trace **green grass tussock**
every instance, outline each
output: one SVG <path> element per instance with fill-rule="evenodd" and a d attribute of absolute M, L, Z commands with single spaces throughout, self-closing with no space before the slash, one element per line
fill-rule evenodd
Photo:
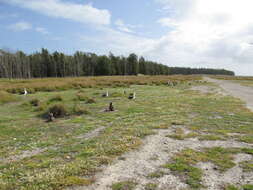
<path fill-rule="evenodd" d="M 0 104 L 8 103 L 13 102 L 19 101 L 18 100 L 18 98 L 14 95 L 4 91 L 0 91 Z"/>

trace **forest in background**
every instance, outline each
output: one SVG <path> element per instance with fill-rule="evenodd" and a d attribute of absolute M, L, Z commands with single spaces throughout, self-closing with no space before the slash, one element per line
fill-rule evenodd
<path fill-rule="evenodd" d="M 100 56 L 93 53 L 87 53 L 78 51 L 73 55 L 67 55 L 63 53 L 57 52 L 50 53 L 47 49 L 42 48 L 40 52 L 33 53 L 28 55 L 21 51 L 11 52 L 0 49 L 0 78 L 34 78 L 57 77 L 69 77 L 92 76 L 101 76 L 124 75 L 136 75 L 140 74 L 147 75 L 163 75 L 184 74 L 182 75 L 201 74 L 226 75 L 234 75 L 234 72 L 223 69 L 195 68 L 171 67 L 156 62 L 145 60 L 145 57 L 139 57 L 133 53 L 127 57 L 121 56 L 116 56 L 111 53 L 108 56 L 104 55 Z"/>

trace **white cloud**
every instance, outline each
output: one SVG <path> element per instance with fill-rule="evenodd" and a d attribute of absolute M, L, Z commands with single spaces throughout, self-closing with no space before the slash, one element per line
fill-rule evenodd
<path fill-rule="evenodd" d="M 242 1 L 236 0 L 214 0 L 210 1 L 196 0 L 155 0 L 162 5 L 165 10 L 170 10 L 168 16 L 160 19 L 157 21 L 163 26 L 171 27 L 168 34 L 162 37 L 150 53 L 156 56 L 160 54 L 159 60 L 177 65 L 209 67 L 234 69 L 239 74 L 249 74 L 253 75 L 253 66 L 252 62 L 253 58 L 253 48 L 251 44 L 253 40 L 253 23 L 252 19 L 253 13 L 251 9 L 253 6 L 253 0 L 247 0 Z"/>
<path fill-rule="evenodd" d="M 111 16 L 109 11 L 108 10 L 104 10 L 98 9 L 93 7 L 92 4 L 79 4 L 71 2 L 69 2 L 61 0 L 1 0 L 4 2 L 15 5 L 32 10 L 51 17 L 69 19 L 75 21 L 83 23 L 99 25 L 106 25 L 110 24 L 110 20 Z"/>
<path fill-rule="evenodd" d="M 166 18 L 160 18 L 158 21 L 158 23 L 162 25 L 162 26 L 169 27 L 175 27 L 179 25 L 175 22 L 175 21 L 168 17 L 164 17 Z"/>
<path fill-rule="evenodd" d="M 104 27 L 99 29 L 100 30 L 100 34 L 92 37 L 90 36 L 80 36 L 81 40 L 94 45 L 96 52 L 101 46 L 101 50 L 103 53 L 107 53 L 110 51 L 117 54 L 128 55 L 126 54 L 132 53 L 145 54 L 143 53 L 149 51 L 155 41 L 152 39 L 137 36 L 131 33 L 127 33 L 119 31 L 117 31 L 107 27 Z M 105 50 L 104 48 L 106 48 L 106 52 Z"/>
<path fill-rule="evenodd" d="M 131 28 L 130 30 L 131 26 L 132 25 L 126 25 L 123 20 L 119 19 L 118 18 L 115 22 L 115 26 L 116 25 L 118 30 L 129 33 L 134 33 L 134 32 Z"/>
<path fill-rule="evenodd" d="M 19 22 L 18 22 L 14 24 L 9 25 L 8 28 L 14 31 L 23 31 L 32 29 L 32 25 L 30 23 L 22 21 L 21 21 Z"/>
<path fill-rule="evenodd" d="M 99 35 L 80 37 L 94 46 L 94 50 L 100 47 L 102 51 L 111 51 L 116 53 L 125 55 L 131 52 L 135 52 L 148 58 L 173 66 L 201 67 L 225 68 L 234 70 L 238 74 L 242 74 L 253 75 L 253 21 L 252 0 L 245 0 L 241 1 L 237 0 L 155 0 L 161 7 L 165 16 L 156 21 L 164 27 L 168 27 L 167 34 L 158 38 L 146 38 L 134 32 L 135 26 L 130 25 L 125 23 L 119 19 L 114 23 L 118 30 L 113 30 L 109 25 L 111 16 L 109 11 L 94 8 L 91 4 L 85 5 L 59 0 L 1 0 L 53 17 L 69 19 L 83 23 L 88 23 L 100 25 L 95 29 L 100 31 Z M 43 29 L 36 29 L 43 33 Z"/>
<path fill-rule="evenodd" d="M 157 21 L 162 26 L 169 27 L 167 34 L 158 38 L 147 38 L 135 35 L 134 33 L 126 33 L 109 29 L 104 29 L 101 35 L 87 38 L 83 37 L 83 40 L 91 42 L 97 47 L 105 47 L 104 50 L 111 51 L 116 53 L 125 55 L 131 52 L 135 52 L 148 58 L 172 66 L 199 67 L 222 68 L 230 69 L 234 71 L 238 74 L 249 75 L 253 75 L 253 48 L 252 44 L 253 40 L 253 13 L 251 9 L 253 6 L 253 0 L 247 0 L 242 1 L 234 0 L 214 0 L 210 1 L 196 0 L 154 0 L 160 4 L 167 15 Z M 125 26 L 123 21 L 117 21 L 118 26 Z"/>
<path fill-rule="evenodd" d="M 48 35 L 49 33 L 47 29 L 43 27 L 33 27 L 31 23 L 25 21 L 22 21 L 15 23 L 8 26 L 6 27 L 9 29 L 16 32 L 31 30 L 29 31 L 35 31 L 44 35 Z"/>
<path fill-rule="evenodd" d="M 35 30 L 36 31 L 40 33 L 46 35 L 50 33 L 47 31 L 48 30 L 42 27 L 36 27 Z"/>

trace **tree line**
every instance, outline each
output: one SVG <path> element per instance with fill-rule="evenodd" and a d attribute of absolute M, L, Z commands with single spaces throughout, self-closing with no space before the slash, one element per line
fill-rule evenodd
<path fill-rule="evenodd" d="M 100 56 L 93 53 L 88 53 L 77 51 L 72 55 L 68 55 L 56 51 L 51 53 L 46 49 L 43 48 L 40 52 L 33 53 L 28 55 L 21 51 L 11 52 L 0 49 L 0 78 L 33 78 L 56 77 L 68 77 L 91 76 L 100 76 L 123 75 L 135 75 L 139 74 L 148 75 L 161 75 L 184 74 L 188 75 L 193 74 L 199 74 L 234 75 L 234 72 L 222 69 L 211 69 L 201 68 L 197 69 L 177 67 L 170 67 L 162 64 L 147 60 L 143 57 L 139 57 L 133 53 L 127 57 L 121 56 L 116 56 L 111 53 L 107 56 L 104 55 Z"/>

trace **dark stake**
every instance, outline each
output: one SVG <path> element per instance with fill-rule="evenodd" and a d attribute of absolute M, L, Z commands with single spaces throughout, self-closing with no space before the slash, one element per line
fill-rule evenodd
<path fill-rule="evenodd" d="M 112 111 L 110 112 L 114 111 L 113 103 L 111 102 L 109 105 L 109 111 Z"/>
<path fill-rule="evenodd" d="M 105 112 L 111 112 L 115 111 L 113 105 L 113 104 L 114 103 L 110 102 L 109 107 L 105 109 Z"/>

